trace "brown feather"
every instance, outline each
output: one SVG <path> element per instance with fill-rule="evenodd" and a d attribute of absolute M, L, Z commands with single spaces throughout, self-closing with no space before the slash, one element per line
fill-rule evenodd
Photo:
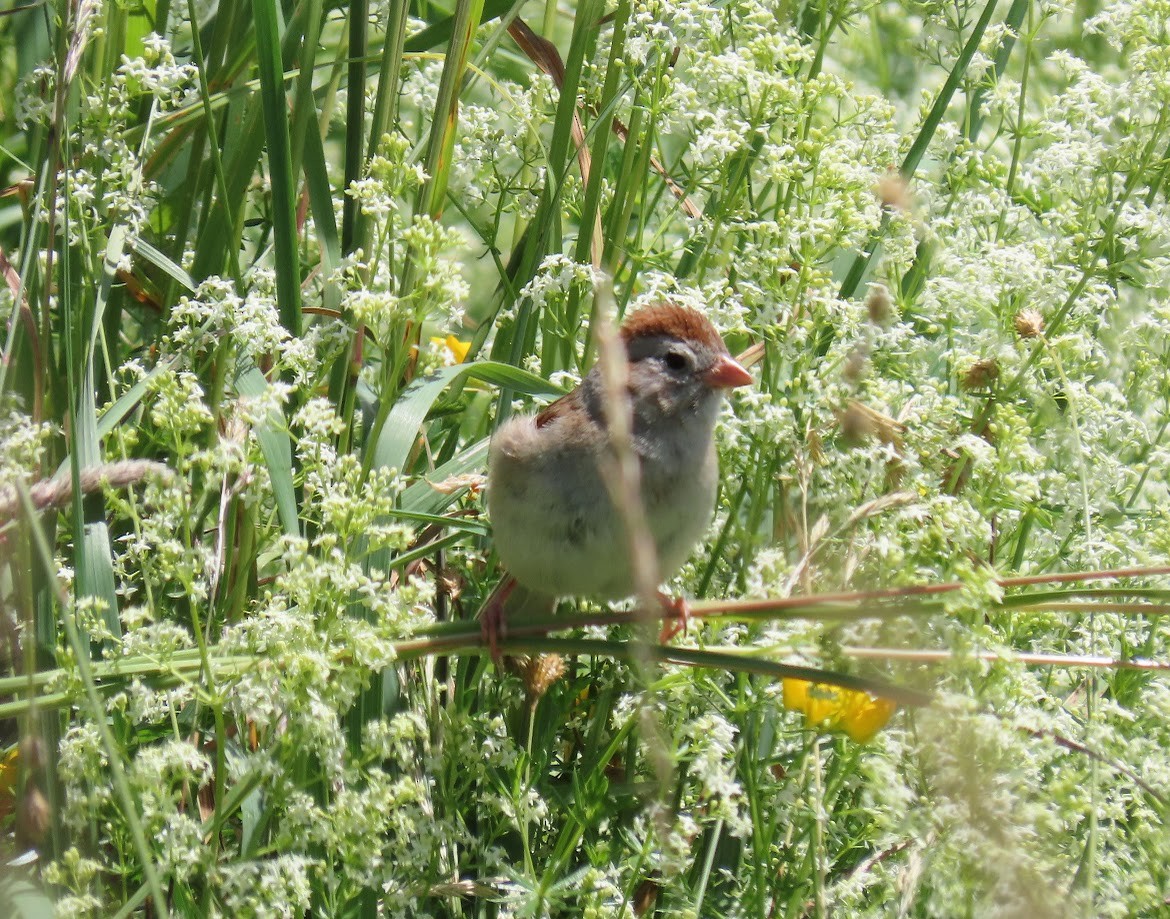
<path fill-rule="evenodd" d="M 649 336 L 668 336 L 697 342 L 726 353 L 726 347 L 719 333 L 706 316 L 694 309 L 673 303 L 666 302 L 639 309 L 627 318 L 621 328 L 620 333 L 624 342 L 628 343 L 631 339 Z"/>
<path fill-rule="evenodd" d="M 548 405 L 535 416 L 535 424 L 538 429 L 544 427 L 550 423 L 571 410 L 571 402 L 575 394 L 571 393 L 563 396 Z"/>

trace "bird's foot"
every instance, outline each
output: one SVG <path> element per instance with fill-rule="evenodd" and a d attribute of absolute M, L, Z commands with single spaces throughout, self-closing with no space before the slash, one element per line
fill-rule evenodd
<path fill-rule="evenodd" d="M 658 591 L 658 598 L 664 609 L 666 616 L 659 637 L 659 643 L 665 644 L 680 634 L 686 635 L 691 617 L 691 612 L 689 604 L 685 598 L 680 596 L 674 597 L 662 591 Z"/>
<path fill-rule="evenodd" d="M 502 656 L 499 647 L 499 639 L 507 636 L 507 627 L 505 611 L 505 604 L 518 583 L 510 575 L 506 575 L 489 596 L 480 612 L 481 642 L 488 646 L 490 657 L 498 669 L 502 664 Z"/>

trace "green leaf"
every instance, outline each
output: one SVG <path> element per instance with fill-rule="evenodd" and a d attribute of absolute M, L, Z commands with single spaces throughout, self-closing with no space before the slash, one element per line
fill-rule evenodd
<path fill-rule="evenodd" d="M 97 421 L 96 430 L 99 441 L 107 436 L 134 411 L 145 396 L 153 379 L 173 367 L 178 358 L 169 358 L 156 365 L 144 376 L 138 380 L 120 397 L 103 411 Z M 56 476 L 65 475 L 70 467 L 71 456 L 66 456 L 57 469 Z"/>
<path fill-rule="evenodd" d="M 145 260 L 156 267 L 186 290 L 193 292 L 196 288 L 196 283 L 186 271 L 154 246 L 142 239 L 138 239 L 134 244 L 133 250 Z"/>
<path fill-rule="evenodd" d="M 901 176 L 908 181 L 913 177 L 946 112 L 952 98 L 965 75 L 975 53 L 978 49 L 999 0 L 987 0 L 980 16 L 913 142 L 899 169 Z M 852 297 L 857 291 L 888 225 L 888 214 L 884 214 L 879 229 L 871 234 L 864 250 L 856 255 L 839 291 L 839 297 L 844 300 Z M 818 342 L 819 353 L 825 353 L 828 343 Z"/>
<path fill-rule="evenodd" d="M 300 535 L 298 508 L 293 473 L 292 453 L 289 434 L 284 419 L 274 410 L 265 423 L 257 427 L 256 434 L 267 465 L 279 516 L 285 533 L 292 536 Z M 268 388 L 268 381 L 254 365 L 240 372 L 236 380 L 237 391 L 243 396 L 252 397 L 262 396 Z"/>
<path fill-rule="evenodd" d="M 104 518 L 104 503 L 98 498 L 88 501 L 83 498 L 80 483 L 81 471 L 102 462 L 95 396 L 95 356 L 103 318 L 126 239 L 125 227 L 117 226 L 110 232 L 102 264 L 102 277 L 98 286 L 84 360 L 84 373 L 74 417 L 76 442 L 72 463 L 75 514 L 80 513 L 75 522 L 77 544 L 76 559 L 78 597 L 93 597 L 104 603 L 102 618 L 107 629 L 114 636 L 121 636 L 121 624 L 109 531 Z"/>
<path fill-rule="evenodd" d="M 53 919 L 55 912 L 54 904 L 42 889 L 23 873 L 13 869 L 8 869 L 0 875 L 0 914 L 11 919 Z"/>
<path fill-rule="evenodd" d="M 413 35 L 405 43 L 404 48 L 406 52 L 415 53 L 428 51 L 450 41 L 455 26 L 455 16 L 451 15 L 439 20 Z M 509 0 L 487 0 L 483 5 L 481 23 L 487 23 L 507 13 L 513 4 Z"/>
<path fill-rule="evenodd" d="M 777 662 L 752 653 L 736 653 L 650 644 L 639 646 L 636 642 L 544 637 L 537 639 L 519 638 L 505 638 L 500 646 L 509 652 L 546 654 L 558 653 L 564 656 L 593 655 L 629 660 L 637 654 L 644 654 L 655 662 L 736 673 L 747 673 L 775 679 L 794 678 L 866 693 L 888 699 L 902 706 L 919 707 L 929 705 L 933 699 L 930 694 L 883 680 L 812 667 Z"/>
<path fill-rule="evenodd" d="M 415 209 L 415 215 L 426 214 L 438 218 L 441 214 L 449 178 L 458 119 L 458 101 L 472 39 L 480 23 L 484 5 L 483 0 L 458 0 L 449 44 L 436 96 L 434 114 L 424 167 L 428 180 L 420 187 Z M 412 285 L 405 283 L 403 289 L 410 290 Z"/>
<path fill-rule="evenodd" d="M 327 172 L 324 150 L 319 132 L 315 127 L 306 133 L 304 155 L 304 169 L 310 204 L 319 241 L 321 256 L 320 268 L 323 288 L 323 304 L 328 309 L 340 311 L 341 293 L 334 278 L 335 273 L 341 263 L 341 247 L 336 224 L 332 192 Z"/>
<path fill-rule="evenodd" d="M 301 332 L 300 269 L 297 248 L 297 233 L 295 215 L 295 180 L 293 175 L 288 118 L 288 106 L 285 94 L 278 27 L 278 14 L 274 0 L 253 0 L 257 59 L 261 80 L 261 93 L 267 145 L 272 205 L 277 298 L 282 325 L 296 338 Z"/>
<path fill-rule="evenodd" d="M 133 384 L 126 392 L 104 410 L 97 422 L 98 437 L 103 438 L 112 432 L 116 426 L 133 412 L 146 394 L 154 378 L 170 370 L 175 364 L 178 358 L 172 357 L 158 363 L 147 373 Z"/>
<path fill-rule="evenodd" d="M 400 503 L 403 510 L 414 513 L 439 514 L 453 503 L 463 493 L 464 489 L 447 492 L 440 491 L 433 486 L 453 476 L 461 475 L 482 468 L 486 462 L 489 440 L 484 438 L 434 470 L 425 477 L 407 487 L 401 496 Z"/>
<path fill-rule="evenodd" d="M 404 470 L 420 429 L 433 404 L 446 389 L 457 382 L 470 377 L 517 392 L 535 395 L 564 393 L 539 376 L 510 365 L 491 361 L 447 367 L 412 384 L 402 395 L 391 411 L 374 446 L 372 466 Z"/>
<path fill-rule="evenodd" d="M 346 190 L 361 177 L 365 147 L 364 132 L 365 120 L 365 92 L 369 35 L 369 0 L 352 0 L 348 5 L 348 43 L 347 80 L 349 88 L 346 103 L 344 158 L 344 185 Z M 358 244 L 356 238 L 359 211 L 357 199 L 348 194 L 344 196 L 341 230 L 342 251 L 349 255 Z"/>

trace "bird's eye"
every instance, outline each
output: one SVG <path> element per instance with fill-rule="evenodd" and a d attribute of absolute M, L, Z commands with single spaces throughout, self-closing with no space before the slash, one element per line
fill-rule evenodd
<path fill-rule="evenodd" d="M 690 357 L 683 351 L 671 349 L 665 353 L 664 360 L 668 368 L 675 371 L 681 371 L 689 369 L 691 365 Z"/>

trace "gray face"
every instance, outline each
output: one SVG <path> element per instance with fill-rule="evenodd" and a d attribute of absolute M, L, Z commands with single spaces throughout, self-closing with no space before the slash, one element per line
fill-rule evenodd
<path fill-rule="evenodd" d="M 672 428 L 680 426 L 710 430 L 717 414 L 721 393 L 706 383 L 703 377 L 721 355 L 703 344 L 667 337 L 653 336 L 633 342 L 630 347 L 630 388 L 639 395 L 635 408 L 635 428 L 647 423 L 651 408 L 655 409 L 654 416 L 661 415 L 661 423 Z"/>
<path fill-rule="evenodd" d="M 670 336 L 649 336 L 629 342 L 629 391 L 634 394 L 634 437 L 637 451 L 646 461 L 671 456 L 684 464 L 696 461 L 710 449 L 710 438 L 718 413 L 723 393 L 705 382 L 702 375 L 714 366 L 723 353 L 701 343 L 686 341 Z M 583 393 L 588 410 L 597 418 L 603 417 L 603 398 L 599 370 L 595 366 L 584 382 Z"/>

